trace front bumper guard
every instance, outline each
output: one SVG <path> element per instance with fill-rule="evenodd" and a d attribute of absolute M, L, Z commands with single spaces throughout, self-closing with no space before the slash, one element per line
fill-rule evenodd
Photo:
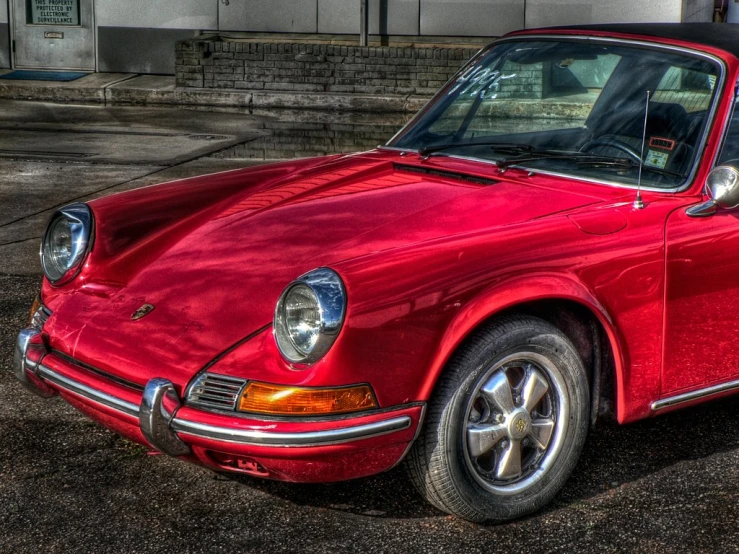
<path fill-rule="evenodd" d="M 20 333 L 17 339 L 14 351 L 13 370 L 16 377 L 21 384 L 30 391 L 44 398 L 48 398 L 53 396 L 57 393 L 38 380 L 39 365 L 46 353 L 44 345 L 37 339 L 34 343 L 34 339 L 40 338 L 40 334 L 38 330 L 34 328 L 27 328 Z M 33 381 L 31 375 L 38 377 Z"/>
<path fill-rule="evenodd" d="M 160 378 L 156 378 L 149 381 L 145 387 L 139 412 L 139 423 L 142 433 L 149 443 L 159 450 L 171 456 L 180 456 L 192 453 L 188 445 L 182 442 L 176 434 L 171 425 L 180 406 L 179 398 L 173 385 L 170 381 Z"/>
<path fill-rule="evenodd" d="M 181 440 L 180 434 L 218 441 L 245 445 L 279 447 L 302 447 L 332 445 L 367 439 L 407 429 L 412 425 L 411 417 L 404 415 L 369 423 L 325 430 L 286 433 L 212 425 L 176 417 L 181 404 L 173 383 L 163 378 L 151 379 L 145 387 L 140 405 L 116 397 L 65 376 L 42 363 L 47 351 L 40 339 L 40 332 L 33 327 L 21 332 L 17 340 L 14 358 L 14 372 L 19 381 L 32 391 L 44 397 L 54 396 L 55 390 L 47 384 L 128 416 L 138 419 L 142 434 L 153 447 L 167 455 L 182 456 L 190 453 L 190 447 Z"/>

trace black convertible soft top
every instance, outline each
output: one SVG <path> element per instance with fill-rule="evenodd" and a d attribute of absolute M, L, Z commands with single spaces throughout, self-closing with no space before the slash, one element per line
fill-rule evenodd
<path fill-rule="evenodd" d="M 721 49 L 739 57 L 739 24 L 719 23 L 638 23 L 636 24 L 607 24 L 576 26 L 550 27 L 533 30 L 544 33 L 555 30 L 560 31 L 592 31 L 598 33 L 619 33 L 678 40 L 706 45 Z"/>

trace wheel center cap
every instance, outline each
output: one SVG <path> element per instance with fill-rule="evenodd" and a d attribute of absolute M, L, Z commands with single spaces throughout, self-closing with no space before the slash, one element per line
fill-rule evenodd
<path fill-rule="evenodd" d="M 524 438 L 529 433 L 531 425 L 530 418 L 528 414 L 524 409 L 513 414 L 509 421 L 508 429 L 510 438 L 519 440 Z"/>

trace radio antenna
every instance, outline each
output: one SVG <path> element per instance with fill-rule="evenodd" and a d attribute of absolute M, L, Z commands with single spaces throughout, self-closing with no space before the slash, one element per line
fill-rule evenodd
<path fill-rule="evenodd" d="M 651 91 L 647 90 L 644 121 L 642 142 L 638 176 L 636 197 L 633 203 L 633 209 L 640 210 L 644 208 L 644 204 L 642 199 L 641 192 L 642 169 L 644 164 L 644 153 L 645 147 L 649 105 Z"/>

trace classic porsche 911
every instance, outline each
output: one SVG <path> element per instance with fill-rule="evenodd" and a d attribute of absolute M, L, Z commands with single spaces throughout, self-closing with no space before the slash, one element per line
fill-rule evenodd
<path fill-rule="evenodd" d="M 739 73 L 739 32 L 732 25 L 634 25 L 529 30 L 507 35 L 478 53 L 389 144 L 365 153 L 296 160 L 162 184 L 59 209 L 51 218 L 40 249 L 45 279 L 29 325 L 18 337 L 14 366 L 18 379 L 40 396 L 59 396 L 108 428 L 159 451 L 218 470 L 295 482 L 326 482 L 361 477 L 388 470 L 403 461 L 419 492 L 439 509 L 475 521 L 500 521 L 532 512 L 551 500 L 574 470 L 590 426 L 608 414 L 623 424 L 739 391 L 739 350 L 736 346 L 739 304 L 739 111 L 734 111 Z"/>

